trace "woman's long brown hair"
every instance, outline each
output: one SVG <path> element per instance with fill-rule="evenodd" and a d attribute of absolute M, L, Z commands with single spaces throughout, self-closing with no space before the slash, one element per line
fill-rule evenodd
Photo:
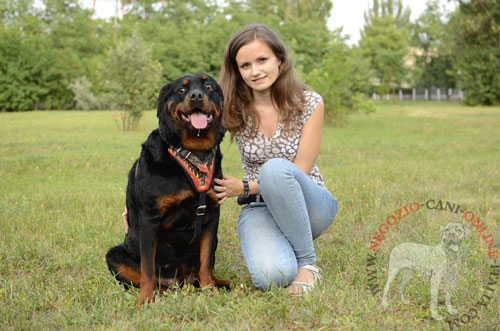
<path fill-rule="evenodd" d="M 245 84 L 240 74 L 236 60 L 236 55 L 241 47 L 255 40 L 259 40 L 265 43 L 270 47 L 277 58 L 281 61 L 278 78 L 271 87 L 271 96 L 280 113 L 280 120 L 284 121 L 286 131 L 299 119 L 304 99 L 303 91 L 307 88 L 298 79 L 294 71 L 291 58 L 288 54 L 285 45 L 274 31 L 265 25 L 261 24 L 252 24 L 243 28 L 235 34 L 226 46 L 223 65 L 221 71 L 220 82 L 224 95 L 223 126 L 231 132 L 231 137 L 250 124 L 247 119 L 251 118 L 251 129 L 252 135 L 256 132 L 260 119 L 253 105 L 253 96 L 252 89 Z"/>

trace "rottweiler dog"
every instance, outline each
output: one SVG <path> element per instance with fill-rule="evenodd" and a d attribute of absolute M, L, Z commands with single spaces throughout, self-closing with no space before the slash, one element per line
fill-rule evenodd
<path fill-rule="evenodd" d="M 214 276 L 215 255 L 220 211 L 217 197 L 213 187 L 213 177 L 222 178 L 220 143 L 224 135 L 222 124 L 223 96 L 221 88 L 213 78 L 206 74 L 192 74 L 183 76 L 161 88 L 158 100 L 157 115 L 160 127 L 153 131 L 142 145 L 142 152 L 129 171 L 126 195 L 129 229 L 124 242 L 107 251 L 106 258 L 109 269 L 128 289 L 130 285 L 141 288 L 136 308 L 147 302 L 154 302 L 154 289 L 164 290 L 175 284 L 190 284 L 201 287 L 211 286 L 212 290 L 217 286 L 229 287 L 230 281 L 218 279 Z"/>

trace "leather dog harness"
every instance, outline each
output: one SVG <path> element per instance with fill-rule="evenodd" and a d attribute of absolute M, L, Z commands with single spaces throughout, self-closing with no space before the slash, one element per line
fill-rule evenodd
<path fill-rule="evenodd" d="M 181 147 L 177 148 L 170 146 L 168 151 L 183 169 L 189 179 L 192 186 L 199 194 L 199 202 L 196 210 L 195 231 L 190 244 L 199 238 L 206 209 L 206 195 L 208 191 L 212 186 L 214 170 L 214 163 L 217 147 L 217 146 L 214 147 L 204 161 L 201 160 L 190 151 Z"/>

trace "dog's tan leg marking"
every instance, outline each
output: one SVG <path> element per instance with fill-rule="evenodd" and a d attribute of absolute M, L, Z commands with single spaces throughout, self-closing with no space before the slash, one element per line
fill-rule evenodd
<path fill-rule="evenodd" d="M 203 233 L 200 242 L 200 266 L 198 274 L 200 281 L 200 288 L 211 285 L 211 289 L 214 290 L 215 288 L 215 278 L 213 273 L 211 257 L 211 252 L 213 244 L 211 238 L 211 234 L 208 230 L 207 232 Z"/>
<path fill-rule="evenodd" d="M 155 268 L 156 244 L 157 244 L 156 237 L 153 248 L 152 257 L 148 256 L 141 252 L 141 268 L 140 291 L 139 298 L 137 303 L 136 308 L 138 308 L 147 302 L 151 302 L 151 303 L 155 301 L 154 294 L 154 290 L 156 281 Z"/>

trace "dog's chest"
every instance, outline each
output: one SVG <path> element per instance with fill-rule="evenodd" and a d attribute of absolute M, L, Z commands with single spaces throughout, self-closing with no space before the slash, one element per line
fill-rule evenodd
<path fill-rule="evenodd" d="M 186 230 L 194 228 L 196 220 L 201 208 L 205 214 L 203 218 L 203 223 L 206 223 L 210 219 L 213 214 L 218 212 L 219 208 L 213 188 L 206 193 L 205 201 L 200 201 L 200 193 L 197 192 L 191 189 L 184 189 L 174 193 L 158 196 L 156 199 L 156 207 L 161 220 L 162 226 L 165 229 L 186 229 Z"/>

